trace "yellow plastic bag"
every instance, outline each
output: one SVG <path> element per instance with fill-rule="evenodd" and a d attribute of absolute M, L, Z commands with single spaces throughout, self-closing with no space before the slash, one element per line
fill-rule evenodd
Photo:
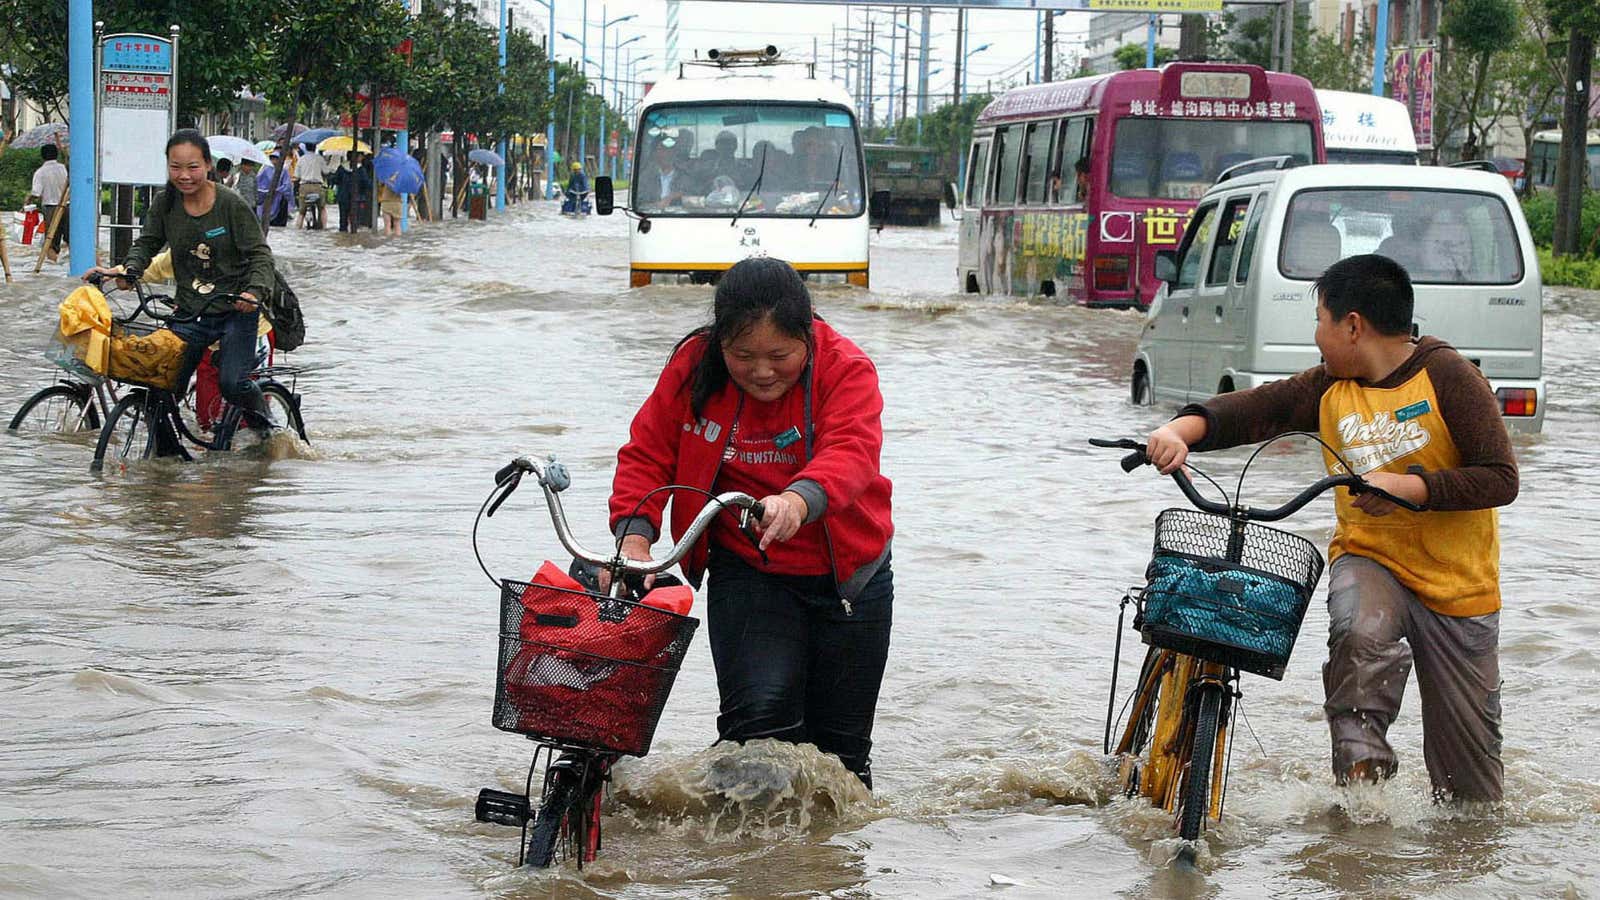
<path fill-rule="evenodd" d="M 59 322 L 56 340 L 95 373 L 106 374 L 110 364 L 112 312 L 104 296 L 97 288 L 85 285 L 74 290 L 59 306 Z"/>
<path fill-rule="evenodd" d="M 169 329 L 162 328 L 148 334 L 131 332 L 119 327 L 114 330 L 110 340 L 109 367 L 108 375 L 115 380 L 136 383 L 168 391 L 174 387 L 183 361 L 186 345 L 185 341 Z"/>

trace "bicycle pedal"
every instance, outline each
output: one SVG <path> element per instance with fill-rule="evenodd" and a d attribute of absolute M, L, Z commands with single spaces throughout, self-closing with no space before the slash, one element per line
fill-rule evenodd
<path fill-rule="evenodd" d="M 480 789 L 475 806 L 475 819 L 480 822 L 518 827 L 524 826 L 531 816 L 529 802 L 527 796 L 488 788 Z"/>

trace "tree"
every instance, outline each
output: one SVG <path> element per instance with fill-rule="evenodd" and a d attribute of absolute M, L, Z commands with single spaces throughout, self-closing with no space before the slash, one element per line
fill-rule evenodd
<path fill-rule="evenodd" d="M 1513 0 L 1456 0 L 1444 7 L 1441 32 L 1452 41 L 1454 48 L 1476 57 L 1476 71 L 1471 96 L 1466 106 L 1467 134 L 1463 147 L 1463 158 L 1474 159 L 1479 155 L 1478 124 L 1479 108 L 1488 79 L 1491 59 L 1496 53 L 1510 47 L 1519 36 L 1519 12 Z"/>
<path fill-rule="evenodd" d="M 287 150 L 302 103 L 319 104 L 359 112 L 358 91 L 369 85 L 374 115 L 378 114 L 380 88 L 402 94 L 408 70 L 404 58 L 394 51 L 409 31 L 404 7 L 389 0 L 321 0 L 309 5 L 257 7 L 253 20 L 263 33 L 262 85 L 268 97 L 278 102 L 287 102 L 289 110 L 280 147 Z M 273 168 L 271 198 L 285 176 L 282 160 Z M 272 203 L 262 205 L 261 220 L 265 232 Z"/>
<path fill-rule="evenodd" d="M 1340 36 L 1306 28 L 1302 33 L 1302 25 L 1310 26 L 1306 16 L 1297 17 L 1296 26 L 1294 72 L 1308 79 L 1317 88 L 1365 93 L 1371 90 L 1373 47 L 1371 37 L 1364 25 L 1358 29 L 1347 47 Z"/>
<path fill-rule="evenodd" d="M 1544 0 L 1554 30 L 1566 33 L 1565 95 L 1562 113 L 1562 142 L 1558 158 L 1556 183 L 1557 205 L 1552 251 L 1558 256 L 1578 253 L 1583 237 L 1580 233 L 1580 219 L 1587 172 L 1586 134 L 1595 42 L 1600 32 L 1600 7 L 1591 0 Z"/>
<path fill-rule="evenodd" d="M 141 32 L 165 37 L 173 23 L 181 27 L 178 60 L 179 122 L 193 122 L 200 114 L 229 108 L 239 90 L 256 79 L 259 73 L 257 5 L 238 0 L 211 0 L 203 7 L 136 0 L 97 0 L 94 11 L 109 32 Z M 0 20 L 8 24 L 0 33 L 0 57 L 13 69 L 6 81 L 57 119 L 68 91 L 67 6 L 58 0 L 0 0 Z"/>
<path fill-rule="evenodd" d="M 1148 54 L 1146 44 L 1129 43 L 1117 48 L 1112 56 L 1121 70 L 1131 70 L 1145 67 Z M 1158 67 L 1172 61 L 1176 54 L 1171 48 L 1157 46 L 1155 50 L 1155 62 Z"/>

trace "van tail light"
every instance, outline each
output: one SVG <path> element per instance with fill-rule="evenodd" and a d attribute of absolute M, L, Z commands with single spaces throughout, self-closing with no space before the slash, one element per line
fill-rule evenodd
<path fill-rule="evenodd" d="M 1124 255 L 1116 256 L 1098 256 L 1093 261 L 1093 284 L 1096 291 L 1124 291 L 1130 288 L 1131 257 Z"/>
<path fill-rule="evenodd" d="M 1537 391 L 1530 388 L 1500 388 L 1496 392 L 1503 416 L 1529 417 L 1537 415 Z"/>

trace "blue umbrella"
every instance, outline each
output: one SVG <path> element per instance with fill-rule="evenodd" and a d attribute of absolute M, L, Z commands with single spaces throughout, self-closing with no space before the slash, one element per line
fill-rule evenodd
<path fill-rule="evenodd" d="M 419 165 L 396 147 L 385 147 L 380 150 L 374 160 L 374 169 L 377 179 L 398 194 L 417 194 L 423 183 L 423 176 Z"/>
<path fill-rule="evenodd" d="M 317 128 L 296 134 L 295 143 L 302 144 L 314 147 L 322 141 L 342 133 L 338 129 L 326 128 Z"/>
<path fill-rule="evenodd" d="M 469 162 L 479 163 L 492 166 L 500 166 L 504 165 L 504 160 L 496 153 L 483 147 L 469 151 L 468 158 Z"/>

